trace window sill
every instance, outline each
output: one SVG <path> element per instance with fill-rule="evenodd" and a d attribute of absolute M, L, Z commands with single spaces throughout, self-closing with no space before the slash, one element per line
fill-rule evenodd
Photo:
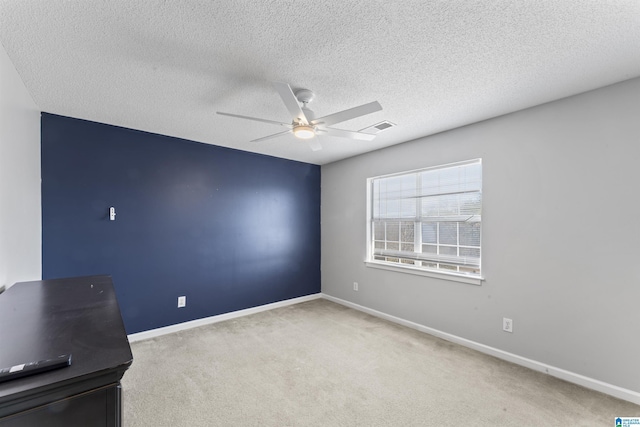
<path fill-rule="evenodd" d="M 393 271 L 403 273 L 423 276 L 458 282 L 481 286 L 484 279 L 483 277 L 471 277 L 469 276 L 451 273 L 443 273 L 425 270 L 417 268 L 405 266 L 401 267 L 385 263 L 377 262 L 365 261 L 365 265 L 369 267 Z"/>

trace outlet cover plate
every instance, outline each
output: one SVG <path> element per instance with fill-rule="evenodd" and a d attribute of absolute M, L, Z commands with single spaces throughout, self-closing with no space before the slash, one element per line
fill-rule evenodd
<path fill-rule="evenodd" d="M 513 331 L 513 320 L 508 318 L 503 318 L 503 331 L 504 331 L 512 333 Z"/>

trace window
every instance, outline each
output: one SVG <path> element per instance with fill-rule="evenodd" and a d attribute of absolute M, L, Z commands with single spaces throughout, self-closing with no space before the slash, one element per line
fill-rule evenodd
<path fill-rule="evenodd" d="M 372 263 L 416 270 L 436 272 L 460 276 L 481 278 L 481 218 L 482 196 L 482 169 L 481 158 L 470 161 L 368 179 L 369 202 L 368 211 L 368 262 Z"/>

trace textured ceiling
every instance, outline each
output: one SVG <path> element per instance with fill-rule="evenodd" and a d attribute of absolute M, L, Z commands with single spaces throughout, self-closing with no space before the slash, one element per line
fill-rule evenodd
<path fill-rule="evenodd" d="M 640 76 L 640 0 L 372 1 L 359 0 L 269 1 L 0 0 L 0 40 L 40 110 L 316 164 L 323 164 Z M 289 82 L 293 88 L 311 88 L 317 95 L 310 107 L 320 116 L 376 100 L 384 110 L 334 126 L 355 131 L 386 119 L 399 125 L 382 133 L 370 142 L 322 136 L 323 151 L 312 152 L 306 143 L 288 135 L 261 142 L 248 141 L 283 130 L 277 126 L 216 115 L 220 111 L 288 122 L 288 112 L 272 85 L 273 81 Z"/>

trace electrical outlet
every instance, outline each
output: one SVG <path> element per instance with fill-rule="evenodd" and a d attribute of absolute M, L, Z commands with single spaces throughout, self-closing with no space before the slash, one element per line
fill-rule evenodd
<path fill-rule="evenodd" d="M 513 320 L 508 318 L 503 318 L 503 331 L 504 331 L 512 333 L 513 331 Z"/>
<path fill-rule="evenodd" d="M 181 308 L 186 306 L 186 296 L 179 296 L 178 299 L 178 308 Z"/>
<path fill-rule="evenodd" d="M 353 282 L 353 289 L 354 291 L 358 291 L 358 282 Z"/>

